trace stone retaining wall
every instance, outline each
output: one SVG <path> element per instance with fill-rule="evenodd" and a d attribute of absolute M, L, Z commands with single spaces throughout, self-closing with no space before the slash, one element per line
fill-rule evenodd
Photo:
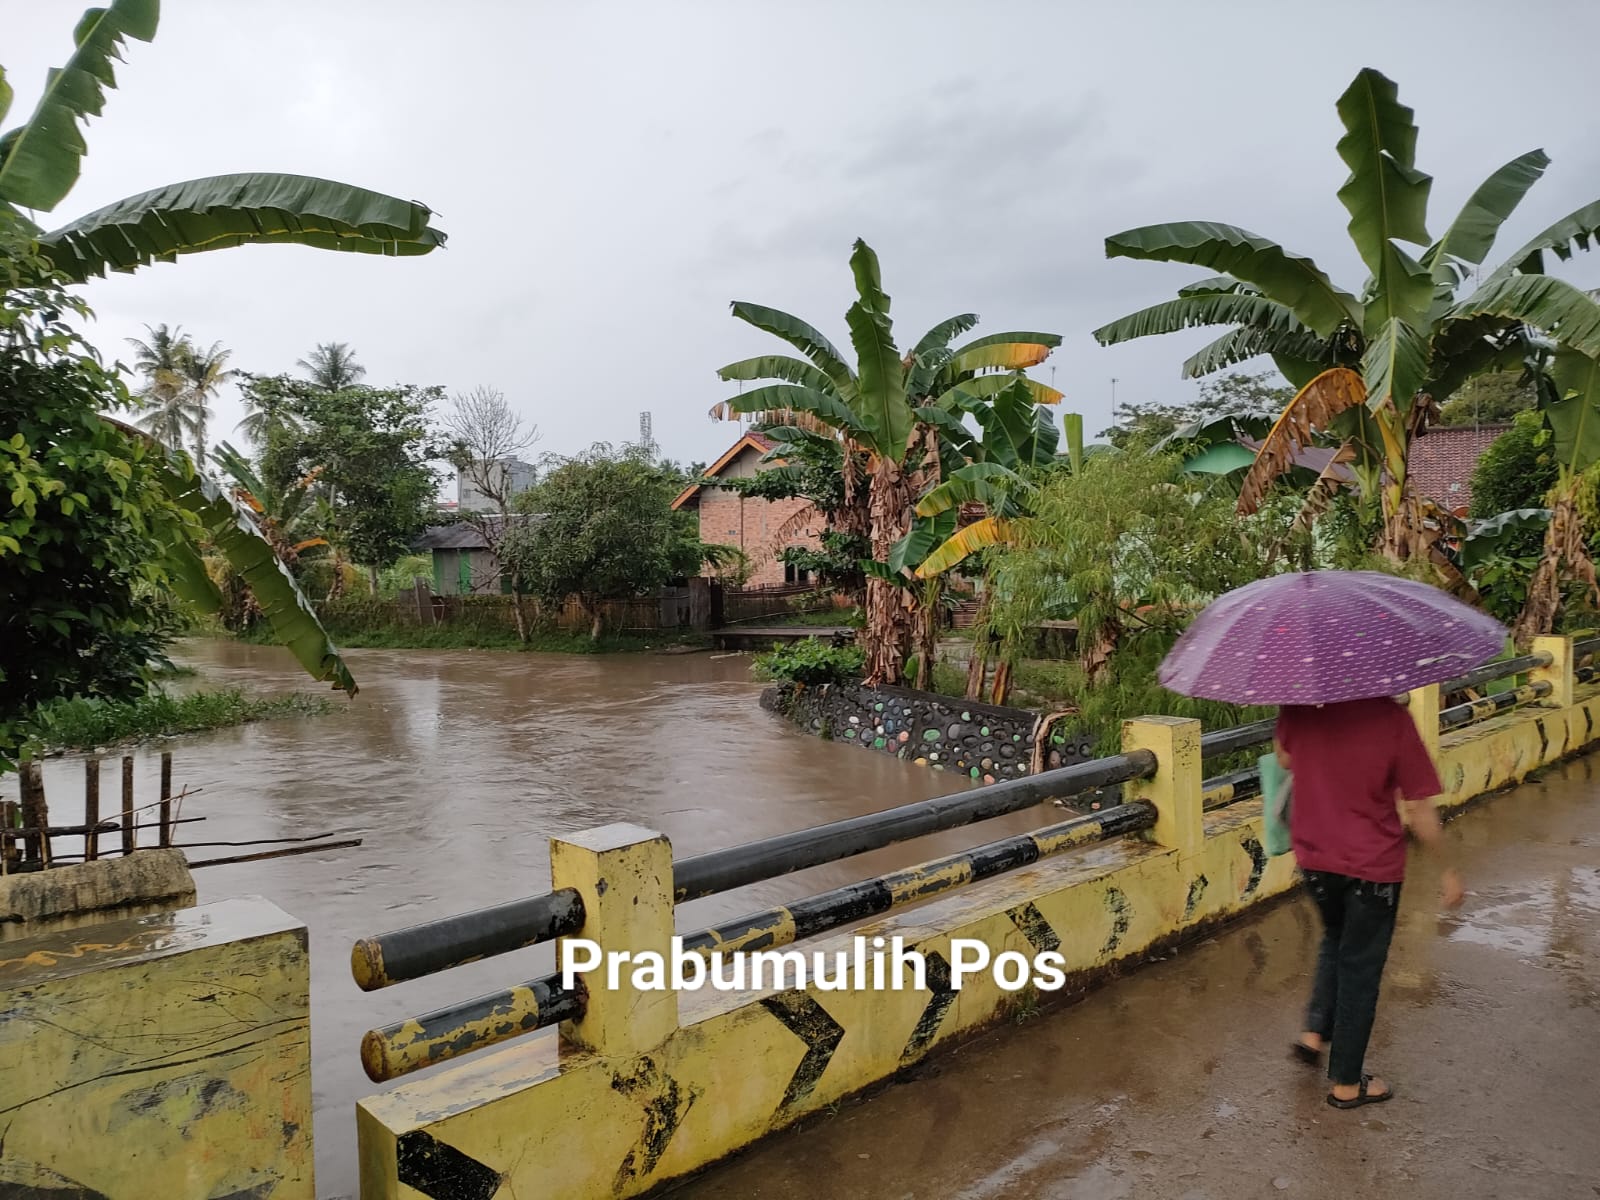
<path fill-rule="evenodd" d="M 865 688 L 849 684 L 810 686 L 782 683 L 764 691 L 761 704 L 822 737 L 848 742 L 942 770 L 958 771 L 977 781 L 989 782 L 1031 774 L 1040 714 L 1027 710 L 984 704 L 902 687 Z M 1062 723 L 1052 727 L 1044 763 L 1047 769 L 1092 759 L 1095 738 L 1079 726 Z"/>

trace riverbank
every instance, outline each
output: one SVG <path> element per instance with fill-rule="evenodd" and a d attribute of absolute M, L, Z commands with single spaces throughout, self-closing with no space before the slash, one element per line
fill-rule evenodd
<path fill-rule="evenodd" d="M 331 698 L 300 693 L 271 696 L 252 696 L 237 687 L 212 690 L 199 690 L 176 696 L 157 690 L 129 703 L 87 698 L 55 702 L 40 709 L 39 720 L 44 730 L 43 749 L 44 753 L 66 753 L 208 731 L 274 719 L 325 715 L 336 708 Z"/>
<path fill-rule="evenodd" d="M 655 633 L 604 633 L 597 641 L 586 634 L 559 630 L 532 630 L 526 643 L 520 641 L 514 630 L 474 626 L 428 625 L 360 627 L 325 622 L 330 638 L 343 649 L 416 649 L 513 651 L 583 655 L 648 652 L 668 647 L 711 648 L 709 635 L 675 631 Z M 257 645 L 276 645 L 267 631 L 219 636 Z"/>

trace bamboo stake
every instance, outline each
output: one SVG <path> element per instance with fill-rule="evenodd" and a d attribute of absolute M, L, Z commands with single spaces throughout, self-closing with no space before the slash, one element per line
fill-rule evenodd
<path fill-rule="evenodd" d="M 134 850 L 136 841 L 136 830 L 134 820 L 134 760 L 132 756 L 124 756 L 122 760 L 122 820 L 121 839 L 123 855 L 131 854 Z"/>
<path fill-rule="evenodd" d="M 169 751 L 162 753 L 160 762 L 159 845 L 164 848 L 170 847 L 172 815 L 171 803 L 172 755 Z"/>
<path fill-rule="evenodd" d="M 100 820 L 99 813 L 99 795 L 101 768 L 101 761 L 96 757 L 89 757 L 85 763 L 85 824 L 88 828 L 86 835 L 84 856 L 86 861 L 95 861 L 98 856 L 98 840 Z"/>

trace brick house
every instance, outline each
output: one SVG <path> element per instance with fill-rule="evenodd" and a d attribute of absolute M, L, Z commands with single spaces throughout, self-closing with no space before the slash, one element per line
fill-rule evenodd
<path fill-rule="evenodd" d="M 788 547 L 819 548 L 826 522 L 811 502 L 798 498 L 774 501 L 744 496 L 741 492 L 696 483 L 687 488 L 674 500 L 672 508 L 698 511 L 700 535 L 702 542 L 737 546 L 748 557 L 752 570 L 746 586 L 758 587 L 810 582 L 777 557 Z M 704 472 L 706 478 L 747 478 L 774 464 L 760 461 L 774 448 L 774 442 L 753 430 L 746 433 Z"/>

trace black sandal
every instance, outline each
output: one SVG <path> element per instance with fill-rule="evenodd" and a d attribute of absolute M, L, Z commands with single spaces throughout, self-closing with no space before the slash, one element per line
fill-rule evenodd
<path fill-rule="evenodd" d="M 1393 1098 L 1394 1092 L 1392 1087 L 1381 1093 L 1375 1095 L 1368 1092 L 1368 1087 L 1374 1077 L 1370 1075 L 1363 1075 L 1359 1083 L 1357 1096 L 1350 1099 L 1340 1099 L 1330 1092 L 1327 1096 L 1327 1104 L 1340 1109 L 1354 1109 L 1369 1104 L 1382 1103 Z"/>
<path fill-rule="evenodd" d="M 1320 1049 L 1315 1049 L 1301 1041 L 1297 1040 L 1290 1045 L 1290 1057 L 1309 1066 L 1316 1066 L 1320 1064 L 1322 1053 Z"/>

